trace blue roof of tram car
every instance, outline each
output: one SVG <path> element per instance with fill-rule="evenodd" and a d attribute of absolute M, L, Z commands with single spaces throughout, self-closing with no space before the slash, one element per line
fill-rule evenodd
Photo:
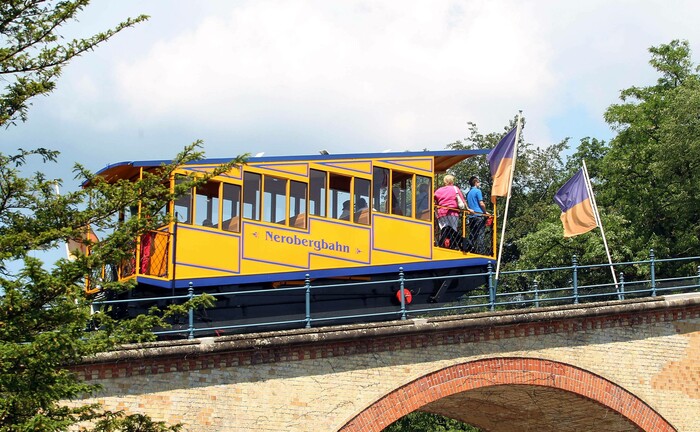
<path fill-rule="evenodd" d="M 274 162 L 339 160 L 346 159 L 350 160 L 363 159 L 386 159 L 402 157 L 435 157 L 441 159 L 443 163 L 435 165 L 435 171 L 440 172 L 469 157 L 487 154 L 491 149 L 478 149 L 474 150 L 452 150 L 430 151 L 396 152 L 369 153 L 314 155 L 249 157 L 246 163 Z M 98 171 L 95 175 L 115 175 L 121 178 L 130 177 L 118 174 L 128 172 L 131 168 L 150 167 L 156 167 L 169 164 L 173 160 L 144 160 L 142 161 L 127 161 L 110 164 Z M 233 158 L 207 158 L 188 162 L 183 165 L 213 165 L 227 163 Z"/>

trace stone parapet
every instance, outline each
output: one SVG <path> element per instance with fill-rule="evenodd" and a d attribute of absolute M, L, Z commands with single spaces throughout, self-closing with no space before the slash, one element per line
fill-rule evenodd
<path fill-rule="evenodd" d="M 101 393 L 78 403 L 100 401 L 108 408 L 147 413 L 158 420 L 184 424 L 187 431 L 290 430 L 374 430 L 416 409 L 446 414 L 494 431 L 522 430 L 507 424 L 528 415 L 537 431 L 558 430 L 576 411 L 576 430 L 592 430 L 607 418 L 609 430 L 700 430 L 700 419 L 689 413 L 700 412 L 700 295 L 680 295 L 638 300 L 595 303 L 376 323 L 131 345 L 88 359 L 73 369 L 84 379 L 103 385 Z M 508 400 L 539 401 L 529 414 L 518 411 Z M 571 409 L 558 411 L 557 401 L 568 401 Z M 577 386 L 575 376 L 589 384 Z M 487 419 L 502 419 L 497 427 Z M 536 418 L 537 408 L 546 413 Z M 506 415 L 509 409 L 517 414 Z"/>

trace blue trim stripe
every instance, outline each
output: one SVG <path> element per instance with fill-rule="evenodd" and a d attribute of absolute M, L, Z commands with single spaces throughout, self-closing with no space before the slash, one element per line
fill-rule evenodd
<path fill-rule="evenodd" d="M 361 267 L 342 269 L 319 270 L 313 271 L 307 270 L 295 272 L 290 272 L 244 276 L 189 279 L 175 280 L 175 288 L 187 288 L 191 282 L 197 287 L 249 284 L 285 280 L 303 280 L 307 273 L 313 279 L 349 276 L 376 275 L 390 273 L 398 275 L 399 268 L 403 267 L 405 272 L 463 267 L 485 266 L 490 263 L 495 265 L 495 260 L 486 258 L 463 258 L 463 259 L 444 261 L 396 264 L 390 265 Z M 166 289 L 172 289 L 172 282 L 150 278 L 143 276 L 137 276 L 138 283 Z"/>
<path fill-rule="evenodd" d="M 383 213 L 375 210 L 372 214 L 375 218 L 380 219 L 388 219 L 394 222 L 399 221 L 403 223 L 419 225 L 424 227 L 426 226 L 430 227 L 432 225 L 430 221 L 426 221 L 419 219 L 415 219 L 411 216 L 395 215 L 387 213 Z"/>
<path fill-rule="evenodd" d="M 200 265 L 178 261 L 177 260 L 176 265 L 181 266 L 207 270 L 218 271 L 224 273 L 234 274 L 235 275 L 240 274 L 240 272 L 222 268 L 208 266 Z"/>
<path fill-rule="evenodd" d="M 333 162 L 318 162 L 318 164 L 323 166 L 332 168 L 338 170 L 343 170 L 357 173 L 367 175 L 371 175 L 371 163 L 369 171 L 365 171 L 351 168 L 343 164 L 348 162 L 337 163 L 339 162 L 337 161 Z M 370 161 L 358 161 L 358 163 L 367 163 Z"/>
<path fill-rule="evenodd" d="M 473 150 L 450 150 L 415 152 L 366 153 L 348 154 L 312 155 L 286 156 L 252 157 L 248 158 L 247 163 L 249 164 L 267 162 L 282 162 L 301 161 L 325 163 L 333 161 L 365 159 L 376 159 L 387 160 L 393 158 L 435 157 L 444 156 L 475 156 L 488 154 L 490 150 L 482 149 L 477 149 Z M 114 163 L 107 166 L 96 173 L 98 175 L 108 170 L 116 167 L 128 165 L 135 167 L 152 167 L 170 164 L 173 160 L 143 160 L 141 161 L 127 161 Z M 184 166 L 191 165 L 208 165 L 206 164 L 218 165 L 230 162 L 234 158 L 212 158 L 187 162 Z"/>
<path fill-rule="evenodd" d="M 413 258 L 426 259 L 430 259 L 431 257 L 429 256 L 406 253 L 394 250 L 387 250 L 375 247 L 374 246 L 373 250 L 379 252 L 389 253 L 395 255 L 408 257 Z"/>
<path fill-rule="evenodd" d="M 412 171 L 419 171 L 427 173 L 432 173 L 434 168 L 434 158 L 417 158 L 410 161 L 428 161 L 430 164 L 430 169 L 428 170 L 422 169 L 409 164 L 404 163 L 400 163 L 400 161 L 390 160 L 380 160 L 377 161 L 387 165 L 391 165 L 400 167 L 408 169 Z"/>
<path fill-rule="evenodd" d="M 189 231 L 203 232 L 208 234 L 217 235 L 228 237 L 235 237 L 240 238 L 242 234 L 229 231 L 225 231 L 214 227 L 211 227 L 207 229 L 198 225 L 192 225 L 179 222 L 178 225 L 178 229 L 191 230 Z"/>
<path fill-rule="evenodd" d="M 248 261 L 261 263 L 266 264 L 277 265 L 285 267 L 301 269 L 307 269 L 310 267 L 308 262 L 307 261 L 307 265 L 296 265 L 288 263 L 283 264 L 279 262 L 272 261 L 254 258 L 248 257 L 243 257 L 245 261 Z"/>
<path fill-rule="evenodd" d="M 424 227 L 429 227 L 433 224 L 428 221 L 409 219 L 411 216 L 403 216 L 393 215 L 377 212 L 372 212 L 372 226 L 375 226 L 375 219 L 388 219 L 394 222 L 400 221 L 403 223 L 418 225 Z M 377 248 L 374 243 L 374 236 L 371 237 L 371 250 L 376 251 L 395 254 L 401 256 L 423 259 L 432 259 L 432 254 L 433 248 L 431 247 L 428 255 L 420 255 L 407 253 L 396 250 L 385 249 Z"/>
<path fill-rule="evenodd" d="M 312 250 L 308 251 L 307 261 L 306 266 L 291 265 L 287 263 L 264 260 L 249 257 L 245 255 L 245 247 L 242 247 L 243 251 L 241 255 L 241 260 L 246 260 L 270 264 L 307 269 L 311 268 L 311 257 L 314 256 L 337 260 L 341 262 L 368 264 L 371 262 L 371 246 L 367 256 L 367 260 L 356 260 L 318 253 Z M 259 223 L 249 222 L 247 224 L 267 229 L 272 228 L 278 230 L 296 234 L 299 233 L 310 234 L 311 230 L 311 223 L 322 223 L 322 222 L 347 226 L 339 221 L 310 218 L 309 217 L 306 230 L 281 226 L 264 225 Z M 365 234 L 369 235 L 371 240 L 371 231 L 369 226 L 355 226 L 355 228 L 366 232 L 364 233 L 361 232 L 355 235 Z M 241 245 L 245 242 L 245 237 L 242 237 Z"/>
<path fill-rule="evenodd" d="M 283 164 L 275 165 L 259 164 L 248 164 L 252 167 L 258 169 L 262 169 L 270 171 L 282 173 L 288 175 L 292 175 L 304 177 L 309 177 L 309 164 L 299 164 L 300 163 L 292 164 Z M 292 167 L 298 167 L 301 165 L 305 165 L 306 174 L 301 174 L 297 172 L 288 170 L 281 169 L 281 167 L 289 166 Z"/>

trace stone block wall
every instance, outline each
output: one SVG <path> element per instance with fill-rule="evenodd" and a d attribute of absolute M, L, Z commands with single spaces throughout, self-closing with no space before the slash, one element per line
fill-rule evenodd
<path fill-rule="evenodd" d="M 409 412 L 420 409 L 446 415 L 498 432 L 521 430 L 526 421 L 538 431 L 587 430 L 603 430 L 700 431 L 700 331 L 700 295 L 516 311 L 238 336 L 133 346 L 87 361 L 74 370 L 84 379 L 100 383 L 104 389 L 94 398 L 73 403 L 99 401 L 109 409 L 145 414 L 172 424 L 181 422 L 187 431 L 377 431 Z"/>

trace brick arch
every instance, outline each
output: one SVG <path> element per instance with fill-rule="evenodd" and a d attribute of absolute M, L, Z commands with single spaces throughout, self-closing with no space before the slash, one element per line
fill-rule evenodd
<path fill-rule="evenodd" d="M 586 398 L 617 412 L 644 431 L 673 432 L 675 428 L 644 402 L 625 389 L 599 376 L 582 369 L 555 361 L 531 358 L 493 358 L 464 363 L 452 366 L 433 372 L 403 386 L 386 395 L 360 413 L 343 426 L 339 431 L 346 432 L 362 432 L 379 431 L 403 416 L 437 400 L 459 393 L 499 385 L 530 385 L 536 381 L 538 385 L 572 393 Z"/>

